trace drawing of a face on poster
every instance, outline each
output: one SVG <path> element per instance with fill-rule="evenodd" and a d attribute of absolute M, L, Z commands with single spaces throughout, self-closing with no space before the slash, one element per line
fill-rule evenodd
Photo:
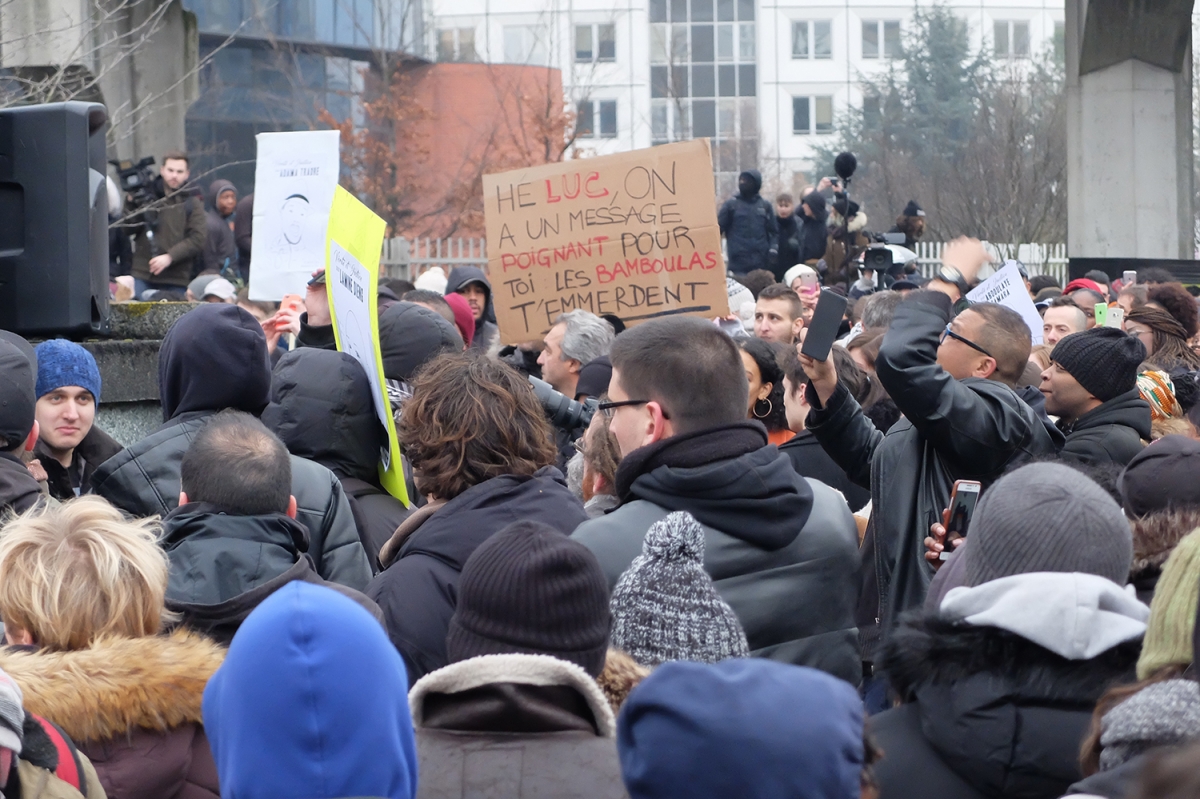
<path fill-rule="evenodd" d="M 307 198 L 301 194 L 292 194 L 286 198 L 281 208 L 282 224 L 282 235 L 285 242 L 292 247 L 298 246 L 302 240 L 310 204 Z"/>

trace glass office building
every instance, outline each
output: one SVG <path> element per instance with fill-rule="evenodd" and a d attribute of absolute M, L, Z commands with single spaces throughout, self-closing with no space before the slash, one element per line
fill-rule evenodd
<path fill-rule="evenodd" d="M 253 190 L 256 133 L 270 131 L 305 130 L 317 127 L 321 110 L 327 110 L 337 119 L 357 118 L 357 98 L 363 87 L 363 71 L 387 58 L 420 56 L 423 38 L 421 0 L 184 0 L 189 9 L 196 14 L 200 35 L 199 97 L 186 114 L 187 148 L 193 159 L 192 172 L 205 187 L 218 176 L 233 181 L 243 195 Z"/>

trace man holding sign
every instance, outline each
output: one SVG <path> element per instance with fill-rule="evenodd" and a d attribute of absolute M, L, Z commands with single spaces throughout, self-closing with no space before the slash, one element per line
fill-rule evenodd
<path fill-rule="evenodd" d="M 724 265 L 713 204 L 712 159 L 706 138 L 610 156 L 551 164 L 483 177 L 491 288 L 501 343 L 515 344 L 542 339 L 560 315 L 579 308 L 599 316 L 613 314 L 631 326 L 652 319 L 685 314 L 711 318 L 729 314 Z"/>

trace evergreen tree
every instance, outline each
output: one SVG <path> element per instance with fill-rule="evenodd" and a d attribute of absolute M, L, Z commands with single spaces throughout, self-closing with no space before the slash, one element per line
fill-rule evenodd
<path fill-rule="evenodd" d="M 838 119 L 838 136 L 818 151 L 816 174 L 825 174 L 836 153 L 848 149 L 857 155 L 860 166 L 850 190 L 872 218 L 874 228 L 885 230 L 909 199 L 915 199 L 927 210 L 928 241 L 968 234 L 1000 243 L 1059 242 L 1065 240 L 1065 141 L 1062 55 L 1014 60 L 997 58 L 987 49 L 972 53 L 967 24 L 944 5 L 916 9 L 899 57 L 878 80 L 863 80 L 864 104 Z"/>

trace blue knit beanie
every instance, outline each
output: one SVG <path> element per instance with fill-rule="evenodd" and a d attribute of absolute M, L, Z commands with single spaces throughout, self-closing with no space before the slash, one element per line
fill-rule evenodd
<path fill-rule="evenodd" d="M 78 344 L 61 339 L 55 339 L 40 343 L 35 349 L 38 366 L 36 385 L 36 394 L 39 399 L 46 394 L 64 386 L 78 386 L 87 390 L 92 394 L 96 402 L 100 402 L 101 378 L 96 362 L 91 354 Z"/>

